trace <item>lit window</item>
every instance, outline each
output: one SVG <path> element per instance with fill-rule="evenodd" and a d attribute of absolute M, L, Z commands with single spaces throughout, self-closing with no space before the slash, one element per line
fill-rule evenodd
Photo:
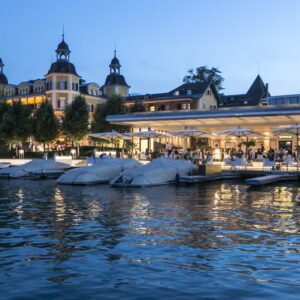
<path fill-rule="evenodd" d="M 155 106 L 150 106 L 149 108 L 150 112 L 154 112 L 155 110 Z"/>

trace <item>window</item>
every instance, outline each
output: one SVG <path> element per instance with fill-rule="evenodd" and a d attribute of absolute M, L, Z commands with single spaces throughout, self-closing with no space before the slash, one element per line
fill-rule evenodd
<path fill-rule="evenodd" d="M 174 95 L 177 96 L 179 96 L 179 91 L 175 91 Z"/>
<path fill-rule="evenodd" d="M 94 105 L 91 104 L 90 107 L 90 112 L 94 112 Z"/>
<path fill-rule="evenodd" d="M 211 95 L 211 90 L 209 88 L 206 92 L 206 96 L 207 94 L 208 96 Z"/>
<path fill-rule="evenodd" d="M 66 81 L 60 81 L 59 84 L 59 89 L 61 90 L 65 90 L 67 86 L 66 83 Z"/>
<path fill-rule="evenodd" d="M 203 103 L 202 106 L 203 109 L 206 109 L 206 103 Z"/>
<path fill-rule="evenodd" d="M 149 109 L 150 112 L 154 112 L 155 110 L 155 106 L 150 106 Z"/>
<path fill-rule="evenodd" d="M 182 104 L 180 102 L 178 105 L 177 103 L 177 107 L 176 105 L 177 110 L 181 110 L 182 108 Z"/>
<path fill-rule="evenodd" d="M 165 105 L 160 105 L 158 108 L 159 111 L 165 111 L 166 108 Z"/>
<path fill-rule="evenodd" d="M 65 105 L 65 98 L 64 97 L 60 97 L 57 101 L 57 106 L 59 109 L 63 109 Z"/>
<path fill-rule="evenodd" d="M 187 95 L 192 95 L 192 90 L 188 89 L 190 90 L 187 90 Z"/>

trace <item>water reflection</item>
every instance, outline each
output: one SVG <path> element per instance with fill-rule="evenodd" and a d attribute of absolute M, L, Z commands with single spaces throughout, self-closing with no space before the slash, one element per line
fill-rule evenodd
<path fill-rule="evenodd" d="M 299 216 L 300 208 L 294 200 L 299 191 L 298 187 L 292 184 L 250 189 L 239 182 L 221 182 L 185 187 L 167 186 L 144 189 L 114 189 L 107 186 L 77 187 L 57 186 L 51 181 L 36 181 L 24 180 L 8 181 L 2 180 L 0 184 L 0 269 L 8 274 L 4 281 L 4 272 L 0 277 L 4 289 L 26 280 L 28 274 L 32 274 L 32 286 L 37 287 L 31 291 L 32 298 L 39 298 L 38 290 L 50 288 L 46 282 L 61 284 L 66 282 L 75 289 L 69 293 L 76 295 L 75 285 L 84 285 L 87 292 L 106 287 L 112 293 L 111 286 L 119 286 L 124 293 L 135 290 L 142 294 L 147 287 L 153 289 L 153 284 L 159 282 L 177 295 L 185 296 L 187 286 L 195 286 L 190 291 L 192 297 L 208 291 L 209 287 L 213 288 L 215 299 L 224 296 L 224 284 L 233 291 L 239 283 L 241 293 L 249 291 L 249 285 L 264 283 L 252 290 L 273 295 L 279 281 L 281 286 L 300 285 L 296 280 L 299 269 L 298 256 L 300 251 L 299 234 Z M 117 297 L 122 298 L 123 294 L 115 291 Z M 199 287 L 198 281 L 205 283 Z M 174 272 L 177 279 L 175 285 Z"/>

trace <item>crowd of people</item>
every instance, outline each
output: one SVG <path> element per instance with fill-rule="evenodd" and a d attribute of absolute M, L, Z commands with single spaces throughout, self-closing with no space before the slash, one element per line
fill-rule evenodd
<path fill-rule="evenodd" d="M 202 150 L 198 149 L 194 150 L 188 149 L 184 150 L 175 148 L 172 144 L 167 144 L 165 148 L 158 152 L 152 153 L 147 149 L 143 152 L 135 152 L 134 157 L 140 160 L 150 160 L 157 157 L 165 157 L 173 159 L 181 159 L 190 160 L 196 163 L 212 164 L 214 160 L 215 161 L 223 162 L 229 164 L 234 161 L 238 162 L 243 161 L 244 163 L 261 162 L 280 162 L 284 163 L 291 164 L 296 161 L 300 158 L 299 153 L 297 158 L 297 151 L 292 152 L 291 149 L 276 149 L 272 148 L 266 149 L 262 144 L 257 148 L 250 147 L 249 149 L 242 149 L 241 147 L 228 149 L 218 149 L 218 155 L 216 158 L 214 151 L 216 150 Z"/>

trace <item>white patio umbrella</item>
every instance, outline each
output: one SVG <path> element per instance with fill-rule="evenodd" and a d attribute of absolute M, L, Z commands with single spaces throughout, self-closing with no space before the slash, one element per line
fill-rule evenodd
<path fill-rule="evenodd" d="M 237 128 L 226 130 L 217 131 L 216 134 L 221 135 L 230 136 L 234 136 L 239 138 L 243 137 L 247 137 L 247 138 L 251 136 L 263 136 L 263 134 L 262 134 L 257 131 L 245 128 L 239 128 L 241 127 Z"/>
<path fill-rule="evenodd" d="M 184 138 L 196 138 L 202 136 L 202 137 L 205 136 L 210 135 L 210 133 L 206 131 L 202 130 L 194 129 L 186 129 L 184 130 L 180 130 L 170 131 L 169 134 L 173 136 Z"/>
<path fill-rule="evenodd" d="M 89 136 L 95 138 L 111 140 L 112 139 L 129 139 L 131 138 L 126 135 L 128 134 L 122 134 L 115 131 L 108 131 L 110 132 L 105 132 L 95 133 L 89 134 Z"/>
<path fill-rule="evenodd" d="M 102 132 L 89 134 L 89 136 L 93 138 L 104 139 L 109 140 L 111 143 L 117 139 L 130 139 L 130 137 L 125 134 L 122 134 L 115 131 L 111 131 L 107 132 Z M 116 143 L 115 145 L 115 150 L 116 148 Z"/>
<path fill-rule="evenodd" d="M 248 138 L 251 137 L 264 136 L 264 135 L 257 131 L 250 129 L 246 128 L 242 128 L 238 127 L 238 128 L 229 129 L 227 130 L 223 130 L 216 132 L 216 134 L 225 136 L 230 137 L 228 136 L 238 137 L 239 139 L 243 137 L 246 137 L 246 141 L 248 142 Z M 246 154 L 248 150 L 248 147 L 246 144 Z"/>
<path fill-rule="evenodd" d="M 126 135 L 134 137 L 143 138 L 148 138 L 146 139 L 155 138 L 165 138 L 169 137 L 168 135 L 160 133 L 155 131 L 150 130 L 148 131 L 144 131 L 136 132 L 126 133 Z"/>
<path fill-rule="evenodd" d="M 210 133 L 206 131 L 202 130 L 192 129 L 187 129 L 183 130 L 179 130 L 171 131 L 168 133 L 174 136 L 186 138 L 195 137 L 199 137 L 205 135 L 209 135 Z"/>
<path fill-rule="evenodd" d="M 153 138 L 157 138 L 162 139 L 160 138 L 165 138 L 169 137 L 168 135 L 157 132 L 156 131 L 148 130 L 149 131 L 144 131 L 136 132 L 126 133 L 127 136 L 140 138 L 141 139 L 147 139 L 148 141 L 148 149 L 149 147 L 150 139 Z"/>
<path fill-rule="evenodd" d="M 274 135 L 287 134 L 295 135 L 297 139 L 296 151 L 297 169 L 298 171 L 298 152 L 299 148 L 298 146 L 300 131 L 300 125 L 297 124 L 295 125 L 281 127 L 273 128 L 273 133 Z"/>

